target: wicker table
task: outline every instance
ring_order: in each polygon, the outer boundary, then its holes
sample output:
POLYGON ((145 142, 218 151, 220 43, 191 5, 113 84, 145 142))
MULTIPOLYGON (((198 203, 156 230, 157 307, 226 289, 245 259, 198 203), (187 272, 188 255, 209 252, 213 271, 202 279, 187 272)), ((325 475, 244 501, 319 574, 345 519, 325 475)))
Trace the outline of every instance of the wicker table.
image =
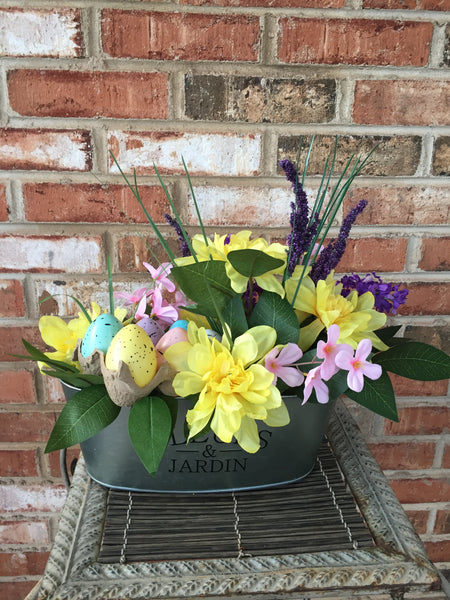
MULTIPOLYGON (((285 596, 297 600, 301 599, 386 594, 399 600, 405 592, 440 589, 440 575, 427 557, 423 546, 364 441, 357 426, 342 404, 338 403, 327 433, 330 447, 363 518, 358 524, 337 487, 339 483, 327 466, 327 456, 319 461, 318 470, 328 489, 347 540, 338 542, 339 535, 330 535, 325 545, 320 545, 318 527, 308 537, 318 543, 309 546, 290 542, 286 533, 278 534, 278 546, 256 544, 249 553, 242 539, 236 506, 242 502, 229 492, 232 509, 228 517, 217 516, 215 539, 226 539, 226 525, 230 521, 236 537, 236 551, 225 551, 225 546, 211 544, 211 554, 199 549, 197 554, 189 554, 199 544, 187 544, 193 531, 179 534, 178 553, 168 549, 171 535, 167 529, 167 543, 148 531, 142 539, 155 541, 154 545, 143 543, 141 552, 151 552, 145 558, 133 555, 128 537, 133 497, 130 493, 124 498, 93 482, 87 474, 82 459, 78 463, 43 579, 29 595, 28 600, 123 600, 161 598, 271 598, 285 596), (122 501, 123 523, 118 534, 118 552, 111 551, 109 539, 114 539, 114 517, 122 501), (354 520, 356 533, 352 534, 354 520)), ((137 494, 133 502, 170 506, 172 496, 137 494)), ((268 515, 274 510, 264 501, 253 519, 258 524, 264 516, 272 528, 277 527, 278 510, 271 520, 268 515)), ((208 511, 208 497, 200 500, 206 514, 216 511, 213 505, 208 511)), ((185 522, 188 507, 178 511, 185 522)), ((287 488, 281 496, 286 504, 287 488)))

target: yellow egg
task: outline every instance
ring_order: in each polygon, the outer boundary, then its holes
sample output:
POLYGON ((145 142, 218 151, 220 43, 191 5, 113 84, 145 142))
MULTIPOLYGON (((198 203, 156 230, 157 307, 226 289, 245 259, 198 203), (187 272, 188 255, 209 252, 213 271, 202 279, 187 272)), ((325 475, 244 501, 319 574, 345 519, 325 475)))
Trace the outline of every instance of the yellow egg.
POLYGON ((156 372, 157 366, 156 354, 154 346, 150 338, 144 330, 136 325, 132 324, 122 328, 114 337, 109 347, 105 357, 105 365, 110 370, 117 371, 120 360, 128 366, 131 374, 136 384, 140 387, 146 386, 153 378, 156 372))

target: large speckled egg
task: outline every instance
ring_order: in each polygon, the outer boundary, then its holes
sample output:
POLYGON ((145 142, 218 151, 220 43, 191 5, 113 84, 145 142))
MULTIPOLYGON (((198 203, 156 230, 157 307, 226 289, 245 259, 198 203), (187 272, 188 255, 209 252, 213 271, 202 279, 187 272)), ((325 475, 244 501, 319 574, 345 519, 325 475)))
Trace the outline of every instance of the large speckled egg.
POLYGON ((128 366, 131 374, 136 384, 140 387, 145 387, 153 378, 156 372, 157 366, 155 348, 150 338, 141 327, 132 324, 125 327, 118 332, 112 341, 105 356, 105 365, 107 369, 114 371, 118 370, 119 362, 122 361, 128 366))
POLYGON ((156 321, 149 317, 144 317, 137 322, 137 325, 145 331, 152 341, 155 346, 164 334, 164 330, 162 326, 156 321))
POLYGON ((96 318, 89 326, 83 338, 81 345, 81 353, 84 358, 86 358, 90 356, 94 350, 98 349, 105 353, 106 353, 112 340, 115 336, 123 327, 122 323, 113 315, 109 313, 103 313, 96 318))
POLYGON ((156 345, 155 349, 156 349, 158 363, 158 367, 165 362, 163 355, 166 350, 171 346, 176 343, 184 341, 188 341, 188 336, 186 330, 180 327, 175 327, 177 328, 170 329, 164 334, 156 345))

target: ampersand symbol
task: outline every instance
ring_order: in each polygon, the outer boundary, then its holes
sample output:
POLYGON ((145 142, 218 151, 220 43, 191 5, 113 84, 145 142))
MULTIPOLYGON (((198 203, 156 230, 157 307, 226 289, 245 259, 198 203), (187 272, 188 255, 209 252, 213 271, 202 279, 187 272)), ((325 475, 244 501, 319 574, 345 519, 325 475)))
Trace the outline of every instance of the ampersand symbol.
POLYGON ((210 457, 214 457, 216 454, 216 450, 214 449, 212 444, 207 444, 205 447, 205 449, 202 454, 205 458, 210 457))

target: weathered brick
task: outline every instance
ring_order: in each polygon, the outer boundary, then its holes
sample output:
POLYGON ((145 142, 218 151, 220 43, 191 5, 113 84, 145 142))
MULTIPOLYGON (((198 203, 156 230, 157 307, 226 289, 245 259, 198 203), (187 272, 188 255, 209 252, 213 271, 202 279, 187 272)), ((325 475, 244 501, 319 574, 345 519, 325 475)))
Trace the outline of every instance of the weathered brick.
POLYGON ((406 510, 406 513, 417 533, 422 534, 426 533, 429 514, 429 512, 424 510, 406 510))
POLYGON ((7 201, 6 196, 6 190, 4 185, 0 184, 0 221, 8 221, 9 219, 9 210, 7 201))
POLYGON ((373 238, 351 239, 347 241, 346 251, 337 268, 337 272, 363 272, 382 271, 399 272, 403 271, 405 263, 407 246, 407 238, 395 237, 397 238, 373 238))
POLYGON ((387 125, 444 125, 449 123, 449 116, 447 108, 450 104, 450 81, 422 81, 400 80, 392 81, 386 80, 356 81, 353 115, 353 120, 357 123, 363 123, 387 125), (427 110, 423 111, 423 106, 427 106, 427 110))
POLYGON ((342 8, 345 4, 345 0, 180 0, 180 4, 186 5, 201 6, 208 5, 230 7, 263 7, 306 8, 342 8))
POLYGON ((442 406, 417 406, 398 409, 399 419, 398 423, 386 420, 384 424, 384 435, 438 435, 445 432, 446 428, 450 422, 450 408, 442 406))
POLYGON ((203 75, 185 75, 185 91, 186 117, 197 120, 206 120, 285 123, 294 122, 303 123, 318 122, 328 122, 335 116, 336 84, 334 80, 274 79, 255 77, 243 77, 203 75))
POLYGON ((441 137, 436 140, 435 145, 433 159, 432 170, 432 174, 438 176, 450 176, 450 137, 441 137))
POLYGON ((5 169, 73 171, 84 171, 92 169, 91 156, 90 136, 88 132, 83 131, 7 129, 2 129, 0 133, 0 169, 5 169))
POLYGON ((20 317, 25 316, 25 308, 23 290, 21 282, 18 280, 12 280, 4 279, 0 281, 0 318, 9 317, 20 317))
POLYGON ((0 582, 0 597, 9 600, 23 600, 31 591, 36 585, 37 581, 28 580, 26 581, 4 581, 0 582))
POLYGON ((450 469, 450 444, 446 444, 444 451, 442 462, 442 468, 449 469, 450 469))
MULTIPOLYGON (((161 173, 183 173, 182 156, 191 175, 202 175, 246 176, 257 175, 260 169, 262 135, 251 134, 245 135, 210 133, 136 132, 111 131, 109 135, 109 146, 124 172, 136 171, 141 174, 154 174, 153 163, 161 173)), ((110 160, 110 172, 118 173, 117 166, 110 160)))
POLYGON ((22 115, 46 117, 98 117, 165 119, 168 115, 168 76, 163 73, 87 72, 36 70, 16 70, 8 74, 8 86, 10 105, 13 110, 22 115))
MULTIPOLYGON (((197 186, 193 189, 204 225, 227 226, 231 225, 238 226, 244 226, 281 227, 289 224, 290 204, 293 200, 293 195, 291 189, 281 188, 233 187, 197 186)), ((190 198, 189 207, 188 225, 198 225, 198 218, 192 201, 190 198)))
MULTIPOLYGON (((37 476, 38 474, 36 459, 36 455, 34 450, 0 450, 0 477, 20 477, 37 476)), ((2 420, 5 415, 2 415, 2 420)))
MULTIPOLYGON (((169 259, 162 248, 160 243, 154 237, 144 238, 136 236, 127 236, 117 240, 117 245, 119 260, 119 268, 121 272, 148 272, 142 265, 143 261, 149 261, 154 265, 154 256, 162 262, 169 259)), ((172 248, 172 251, 179 254, 179 247, 177 242, 173 237, 165 235, 166 240, 172 248)))
POLYGON ((0 576, 9 576, 9 577, 25 575, 39 575, 43 573, 48 559, 48 552, 13 552, 9 553, 3 552, 0 555, 0 576))
POLYGON ((434 533, 439 534, 450 534, 450 510, 446 510, 442 509, 437 511, 435 524, 434 533))
POLYGON ((450 25, 447 25, 445 31, 445 43, 443 52, 443 56, 442 65, 449 66, 450 66, 450 25))
POLYGON ((430 344, 450 354, 450 331, 448 327, 449 326, 436 324, 431 326, 421 325, 410 325, 405 327, 404 337, 430 344))
POLYGON ((444 237, 440 238, 423 238, 421 244, 421 259, 418 265, 420 269, 427 271, 446 271, 450 270, 450 237, 444 237))
POLYGON ((358 225, 389 225, 393 224, 406 225, 414 225, 447 224, 450 220, 449 189, 437 187, 384 187, 378 186, 374 188, 363 188, 355 187, 351 189, 344 203, 344 211, 347 212, 358 200, 365 198, 368 202, 367 206, 358 218, 358 225))
POLYGON ((0 271, 7 272, 39 272, 52 273, 69 272, 76 273, 99 272, 102 268, 102 242, 100 237, 57 236, 35 236, 0 236, 0 252, 3 262, 0 271))
POLYGON ((53 413, 33 412, 4 412, 2 415, 2 428, 0 431, 0 442, 46 442, 53 427, 56 421, 57 414, 53 413))
MULTIPOLYGON (((334 170, 335 174, 341 173, 347 162, 353 154, 364 158, 373 149, 369 164, 363 170, 363 175, 387 176, 414 175, 419 164, 421 149, 421 138, 417 136, 351 136, 343 135, 338 137, 337 154, 334 170)), ((308 166, 308 174, 323 174, 326 159, 331 160, 335 145, 335 137, 318 135, 315 138, 313 148, 308 166)), ((278 161, 284 158, 288 158, 296 164, 300 140, 300 136, 280 136, 278 142, 278 161)), ((310 139, 305 136, 301 161, 305 158, 310 139)))
POLYGON ((0 488, 0 511, 5 512, 42 512, 51 513, 60 511, 63 507, 67 494, 65 487, 61 485, 54 485, 50 486, 48 483, 44 485, 27 485, 3 484, 0 488))
POLYGON ((111 10, 105 9, 102 14, 102 29, 103 49, 109 56, 172 60, 256 61, 258 57, 260 38, 260 23, 257 17, 245 15, 211 15, 195 13, 157 12, 111 10))
POLYGON ((399 312, 406 315, 431 315, 450 314, 450 284, 444 283, 423 282, 408 284, 409 293, 407 304, 401 306, 399 312))
POLYGON ((46 546, 49 542, 48 524, 44 521, 14 521, 0 521, 0 544, 18 544, 38 546, 46 546))
MULTIPOLYGON (((45 222, 82 222, 101 223, 116 222, 125 223, 129 222, 148 223, 145 214, 129 188, 121 185, 110 185, 106 187, 99 184, 69 184, 45 183, 26 183, 23 187, 26 220, 30 221, 45 222)), ((141 185, 138 190, 142 201, 153 220, 158 223, 165 222, 164 213, 169 212, 169 205, 161 186, 141 185)))
POLYGON ((449 10, 449 5, 448 0, 363 0, 363 8, 376 9, 423 10, 443 10, 441 11, 449 10))
POLYGON ((402 396, 411 397, 418 396, 429 397, 444 396, 447 394, 448 384, 448 380, 430 381, 426 382, 415 380, 413 380, 392 374, 390 374, 390 378, 393 385, 394 392, 396 396, 402 396))
POLYGON ((31 371, 21 370, 14 371, 10 370, 0 372, 0 379, 1 399, 1 403, 10 403, 27 404, 34 403, 35 399, 35 392, 33 382, 33 377, 31 371))
POLYGON ((0 44, 0 55, 7 56, 33 56, 67 58, 75 58, 82 55, 82 37, 80 21, 80 11, 60 8, 27 10, 14 7, 9 9, 5 8, 0 11, 0 26, 2 33, 0 44))
POLYGON ((26 326, 22 327, 0 327, 0 338, 3 342, 0 346, 0 362, 13 361, 22 360, 14 357, 13 355, 24 355, 26 352, 22 342, 22 337, 35 346, 42 350, 46 348, 42 341, 38 327, 26 326))
POLYGON ((431 541, 425 541, 424 543, 427 554, 430 560, 434 562, 448 562, 450 554, 450 541, 448 538, 447 540, 431 541))
POLYGON ((450 491, 450 483, 449 479, 439 478, 424 477, 420 479, 391 479, 389 482, 400 502, 405 504, 410 503, 445 502, 448 500, 450 491))
POLYGON ((382 469, 396 470, 403 469, 423 469, 430 468, 433 463, 435 448, 435 442, 406 442, 402 443, 376 443, 370 444, 371 451, 382 469))
MULTIPOLYGON (((61 477, 60 459, 60 455, 59 451, 55 451, 48 454, 48 459, 49 463, 50 473, 52 477, 61 477)), ((79 446, 78 446, 67 449, 66 460, 66 465, 70 473, 70 469, 72 462, 78 460, 80 454, 80 450, 79 446)))
POLYGON ((427 65, 433 28, 431 23, 360 19, 351 19, 345 20, 305 19, 293 17, 280 18, 278 56, 281 61, 286 63, 363 64, 399 66, 422 66, 427 65))

